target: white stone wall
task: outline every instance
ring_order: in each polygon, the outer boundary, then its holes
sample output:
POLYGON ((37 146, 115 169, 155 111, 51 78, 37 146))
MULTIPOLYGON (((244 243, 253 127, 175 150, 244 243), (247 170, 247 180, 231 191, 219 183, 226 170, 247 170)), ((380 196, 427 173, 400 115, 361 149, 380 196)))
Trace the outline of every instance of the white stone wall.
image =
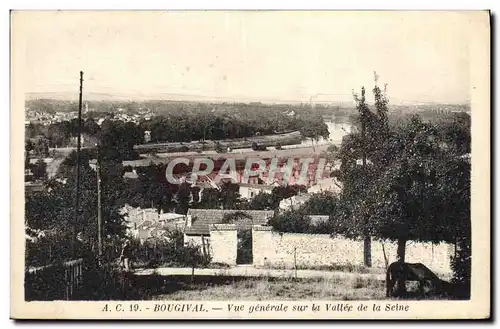
POLYGON ((237 251, 237 234, 236 225, 232 224, 215 224, 210 226, 210 241, 212 256, 212 263, 221 263, 231 265, 236 265, 237 251))
MULTIPOLYGON (((253 258, 255 266, 274 266, 293 267, 296 259, 297 266, 316 266, 337 264, 338 265, 363 265, 363 241, 358 241, 341 238, 332 238, 326 234, 318 234, 280 233, 271 231, 270 227, 255 226, 253 230, 253 258)), ((450 261, 450 246, 446 244, 433 245, 429 243, 420 243, 408 242, 406 250, 406 262, 421 262, 435 272, 443 274, 451 274, 450 261)), ((372 266, 384 268, 385 264, 382 243, 372 240, 372 266)), ((394 262, 396 258, 396 243, 384 243, 384 248, 389 263, 394 262)))

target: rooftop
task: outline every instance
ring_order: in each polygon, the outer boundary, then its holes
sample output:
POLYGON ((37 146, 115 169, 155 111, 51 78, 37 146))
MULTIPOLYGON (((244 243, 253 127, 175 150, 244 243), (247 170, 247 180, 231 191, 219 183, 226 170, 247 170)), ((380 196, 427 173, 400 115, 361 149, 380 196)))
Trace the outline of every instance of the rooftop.
POLYGON ((191 216, 192 220, 191 226, 186 226, 185 230, 185 234, 190 235, 210 235, 209 225, 214 224, 221 224, 225 215, 236 212, 243 213, 249 217, 247 218, 240 218, 236 221, 232 223, 236 225, 237 229, 250 229, 254 225, 265 225, 270 218, 274 216, 274 211, 260 210, 232 210, 210 209, 189 209, 186 215, 191 216))

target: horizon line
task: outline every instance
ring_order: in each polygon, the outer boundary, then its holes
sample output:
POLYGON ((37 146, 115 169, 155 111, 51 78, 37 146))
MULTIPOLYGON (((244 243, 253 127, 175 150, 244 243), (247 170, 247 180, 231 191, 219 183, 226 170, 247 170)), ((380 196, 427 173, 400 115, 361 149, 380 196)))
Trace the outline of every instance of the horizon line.
MULTIPOLYGON (((220 96, 218 97, 192 94, 170 93, 159 93, 166 96, 153 95, 149 96, 137 96, 128 94, 108 93, 88 92, 84 94, 84 101, 120 101, 143 102, 162 101, 208 103, 214 102, 237 103, 244 103, 248 104, 253 103, 288 104, 318 104, 355 105, 354 98, 350 101, 332 100, 319 100, 311 101, 311 98, 317 95, 349 95, 347 94, 316 94, 310 96, 310 100, 270 99, 260 98, 262 99, 249 99, 234 97, 228 97, 220 96), (85 95, 91 95, 95 97, 85 100, 85 95)), ((57 100, 76 101, 78 98, 78 93, 73 94, 72 92, 25 92, 25 101, 46 99, 49 100, 57 100)), ((393 97, 389 97, 389 104, 396 105, 471 105, 469 100, 459 102, 441 101, 427 101, 403 100, 393 97), (396 100, 396 102, 391 102, 391 99, 396 100)))

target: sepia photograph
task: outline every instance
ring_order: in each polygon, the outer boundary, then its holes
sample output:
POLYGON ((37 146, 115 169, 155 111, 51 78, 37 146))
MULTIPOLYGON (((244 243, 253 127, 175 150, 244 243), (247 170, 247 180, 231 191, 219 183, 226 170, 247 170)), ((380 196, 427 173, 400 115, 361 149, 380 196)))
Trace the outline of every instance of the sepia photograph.
POLYGON ((16 11, 11 11, 11 144, 12 196, 11 233, 11 317, 16 318, 160 318, 309 318, 486 318, 490 316, 489 118, 490 112, 490 12, 484 11, 16 11))

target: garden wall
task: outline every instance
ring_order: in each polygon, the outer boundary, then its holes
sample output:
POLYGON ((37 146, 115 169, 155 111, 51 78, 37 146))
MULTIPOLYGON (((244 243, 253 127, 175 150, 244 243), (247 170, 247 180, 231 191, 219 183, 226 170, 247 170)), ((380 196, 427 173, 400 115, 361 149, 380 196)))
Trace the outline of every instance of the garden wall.
MULTIPOLYGON (((252 231, 253 237, 253 265, 260 266, 294 267, 295 261, 298 267, 308 267, 332 265, 348 265, 363 266, 363 241, 359 241, 342 238, 332 238, 326 234, 281 233, 272 231, 272 227, 254 226, 252 231)), ((453 250, 452 245, 444 244, 437 244, 408 242, 406 250, 406 261, 412 263, 421 262, 435 272, 445 274, 451 274, 450 257, 453 250)), ((372 240, 372 267, 385 268, 384 250, 390 264, 396 260, 396 243, 382 243, 372 240)))

